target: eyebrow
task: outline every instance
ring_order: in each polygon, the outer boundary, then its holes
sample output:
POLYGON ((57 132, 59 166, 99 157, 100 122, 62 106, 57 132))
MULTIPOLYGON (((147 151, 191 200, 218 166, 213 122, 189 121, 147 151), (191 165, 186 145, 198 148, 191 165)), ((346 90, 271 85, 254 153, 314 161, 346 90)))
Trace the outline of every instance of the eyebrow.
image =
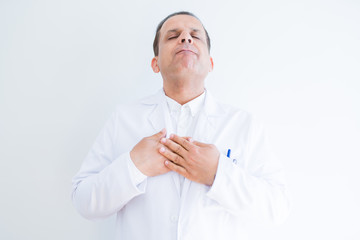
POLYGON ((178 29, 170 29, 172 30, 168 30, 166 33, 166 34, 175 33, 179 31, 178 29))
MULTIPOLYGON (((177 28, 175 29, 171 29, 166 32, 166 36, 167 35, 171 33, 175 33, 179 32, 179 29, 177 28)), ((200 30, 195 28, 191 28, 192 32, 200 32, 200 30)))

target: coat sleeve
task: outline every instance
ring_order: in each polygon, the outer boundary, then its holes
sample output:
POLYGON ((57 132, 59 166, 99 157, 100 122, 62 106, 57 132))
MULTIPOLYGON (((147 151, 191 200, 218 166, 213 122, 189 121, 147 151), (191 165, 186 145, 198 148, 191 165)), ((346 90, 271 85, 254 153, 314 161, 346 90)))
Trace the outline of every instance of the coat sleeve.
POLYGON ((281 223, 285 220, 289 213, 289 203, 282 167, 269 149, 263 128, 260 124, 251 123, 244 154, 240 158, 236 159, 229 158, 221 154, 215 179, 213 184, 207 193, 208 197, 214 200, 232 214, 242 217, 245 221, 253 224, 267 226, 281 223))
POLYGON ((139 175, 134 174, 132 163, 129 152, 125 152, 115 157, 114 144, 114 132, 116 132, 116 113, 114 113, 100 133, 90 151, 86 157, 79 171, 74 177, 72 181, 73 188, 72 195, 73 204, 81 215, 89 219, 95 219, 107 217, 117 212, 129 202, 133 198, 145 192, 146 184, 146 175, 139 180, 139 175))

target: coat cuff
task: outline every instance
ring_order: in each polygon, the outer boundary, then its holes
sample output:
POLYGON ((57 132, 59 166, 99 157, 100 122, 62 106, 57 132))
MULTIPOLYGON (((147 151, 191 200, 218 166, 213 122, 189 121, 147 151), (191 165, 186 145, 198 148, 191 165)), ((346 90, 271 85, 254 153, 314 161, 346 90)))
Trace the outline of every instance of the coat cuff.
MULTIPOLYGON (((146 184, 140 184, 143 182, 147 179, 147 176, 142 173, 135 165, 132 160, 130 156, 130 154, 128 151, 127 156, 127 165, 130 173, 130 177, 134 185, 138 187, 144 188, 144 186, 146 184)), ((142 189, 144 190, 146 189, 142 189)))

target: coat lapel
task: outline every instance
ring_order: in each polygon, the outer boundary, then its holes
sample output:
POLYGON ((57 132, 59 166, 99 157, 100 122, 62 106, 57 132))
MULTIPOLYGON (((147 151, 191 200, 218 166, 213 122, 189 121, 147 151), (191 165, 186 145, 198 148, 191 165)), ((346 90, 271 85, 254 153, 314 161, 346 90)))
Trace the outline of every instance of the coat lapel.
POLYGON ((149 115, 148 119, 152 126, 155 131, 157 132, 161 130, 166 127, 166 125, 164 117, 164 113, 162 105, 162 103, 165 99, 163 90, 162 89, 158 91, 158 93, 152 96, 146 98, 141 101, 145 105, 153 106, 153 110, 149 115))
MULTIPOLYGON (((169 119, 169 114, 166 103, 165 94, 162 88, 157 94, 144 100, 143 104, 150 105, 154 105, 154 109, 149 116, 148 119, 155 131, 157 132, 164 128, 166 128, 167 132, 167 138, 171 132, 173 132, 170 120, 169 119)), ((176 172, 170 171, 172 172, 166 173, 173 179, 179 198, 180 196, 180 183, 178 175, 176 172)))

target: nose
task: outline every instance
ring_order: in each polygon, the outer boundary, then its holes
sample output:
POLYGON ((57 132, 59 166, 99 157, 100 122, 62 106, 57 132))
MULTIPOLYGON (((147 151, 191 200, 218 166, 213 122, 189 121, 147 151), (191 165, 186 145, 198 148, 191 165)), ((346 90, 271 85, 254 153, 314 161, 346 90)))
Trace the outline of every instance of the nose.
POLYGON ((190 38, 182 38, 181 41, 181 43, 183 43, 187 42, 191 44, 192 43, 192 39, 190 38))
POLYGON ((192 35, 191 37, 190 33, 184 31, 181 35, 180 38, 180 42, 183 44, 187 43, 192 44, 193 42, 192 35))

